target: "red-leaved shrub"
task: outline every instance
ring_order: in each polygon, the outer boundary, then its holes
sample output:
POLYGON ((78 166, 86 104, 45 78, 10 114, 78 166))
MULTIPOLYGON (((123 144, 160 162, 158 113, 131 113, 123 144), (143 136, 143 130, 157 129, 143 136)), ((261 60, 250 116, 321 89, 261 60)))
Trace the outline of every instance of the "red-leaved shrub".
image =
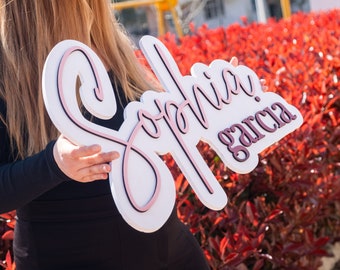
POLYGON ((230 203, 221 211, 212 211, 203 206, 198 200, 171 157, 166 155, 165 159, 175 178, 178 195, 178 215, 191 229, 200 243, 213 269, 317 269, 321 262, 321 257, 329 255, 326 249, 327 245, 340 240, 340 129, 339 125, 340 111, 340 10, 334 10, 326 13, 295 14, 289 19, 277 21, 271 20, 265 24, 254 23, 245 25, 234 24, 226 28, 208 29, 205 25, 196 29, 192 26, 192 33, 178 40, 171 33, 160 38, 168 48, 178 64, 183 76, 189 74, 191 66, 198 61, 209 65, 214 59, 230 60, 232 56, 237 56, 241 63, 253 69, 260 78, 266 79, 270 91, 277 93, 300 110, 304 118, 304 124, 297 130, 260 154, 260 162, 254 171, 245 175, 236 174, 224 166, 215 153, 203 142, 197 146, 228 195, 230 203))
POLYGON ((12 254, 12 243, 14 234, 15 220, 15 211, 10 211, 12 212, 1 214, 0 215, 0 265, 0 269, 4 269, 11 270, 15 268, 13 261, 12 254))
MULTIPOLYGON (((230 60, 232 56, 237 56, 240 62, 254 70, 260 78, 266 79, 269 91, 277 93, 300 110, 304 119, 304 124, 297 130, 260 154, 260 161, 256 169, 250 173, 243 175, 237 174, 226 168, 215 153, 203 142, 197 146, 229 197, 228 205, 221 211, 211 211, 201 204, 170 155, 164 156, 165 161, 173 173, 178 194, 177 200, 179 217, 187 224, 201 245, 212 269, 273 269, 306 270, 317 269, 321 262, 321 257, 328 255, 327 245, 339 241, 340 231, 340 93, 339 89, 340 71, 340 9, 321 13, 295 14, 288 19, 277 21, 271 20, 264 24, 253 23, 244 25, 234 24, 226 28, 208 29, 205 25, 196 29, 192 25, 191 34, 178 39, 170 33, 159 38, 168 48, 178 64, 183 75, 189 74, 191 66, 198 61, 209 65, 214 59, 230 60)), ((0 241, 0 259, 4 259, 8 249, 8 242, 0 241)), ((11 229, 0 220, 0 235, 11 229)), ((137 52, 142 62, 147 65, 141 53, 137 52)))

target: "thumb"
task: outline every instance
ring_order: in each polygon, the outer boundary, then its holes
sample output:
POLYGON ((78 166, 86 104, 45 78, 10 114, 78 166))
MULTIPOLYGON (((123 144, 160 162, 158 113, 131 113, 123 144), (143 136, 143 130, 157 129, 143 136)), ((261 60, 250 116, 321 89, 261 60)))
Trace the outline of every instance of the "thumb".
POLYGON ((238 58, 236 57, 232 57, 230 61, 230 62, 235 68, 238 64, 238 58))

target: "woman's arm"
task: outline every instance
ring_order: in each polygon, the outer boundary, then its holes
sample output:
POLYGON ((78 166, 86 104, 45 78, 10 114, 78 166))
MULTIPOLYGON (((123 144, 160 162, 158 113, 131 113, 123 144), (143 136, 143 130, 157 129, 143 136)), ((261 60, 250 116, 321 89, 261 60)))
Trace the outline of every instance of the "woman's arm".
POLYGON ((51 189, 64 181, 72 180, 64 175, 55 162, 53 156, 53 152, 54 142, 51 142, 46 148, 45 150, 24 160, 10 163, 3 163, 0 167, 0 213, 6 212, 17 208, 29 202, 45 192, 51 189))
POLYGON ((0 213, 16 209, 31 201, 64 181, 90 182, 96 180, 107 179, 111 168, 108 163, 117 158, 118 158, 118 153, 114 151, 106 153, 101 152, 101 147, 97 145, 87 146, 78 146, 74 145, 64 137, 60 136, 56 142, 52 142, 47 145, 46 149, 35 155, 27 158, 23 160, 10 163, 3 162, 5 158, 4 155, 6 151, 0 152, 0 159, 2 162, 0 166, 0 213))

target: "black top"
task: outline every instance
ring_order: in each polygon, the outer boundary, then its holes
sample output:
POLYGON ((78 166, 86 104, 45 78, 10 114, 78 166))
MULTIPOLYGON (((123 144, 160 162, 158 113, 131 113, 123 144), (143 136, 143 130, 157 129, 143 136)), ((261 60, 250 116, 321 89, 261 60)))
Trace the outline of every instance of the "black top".
MULTIPOLYGON (((79 199, 83 198, 110 194, 109 181, 95 181, 86 184, 74 181, 66 176, 58 167, 53 157, 53 148, 55 141, 48 144, 45 150, 33 156, 21 161, 13 162, 13 158, 11 154, 8 134, 5 125, 0 120, 0 213, 12 210, 17 208, 19 217, 21 212, 24 212, 25 207, 29 207, 29 202, 33 201, 37 202, 41 201, 79 199)), ((109 120, 104 120, 91 116, 94 122, 102 126, 112 129, 118 130, 124 120, 123 115, 124 108, 127 104, 126 98, 120 94, 117 104, 117 111, 113 118, 109 120)), ((6 111, 4 103, 0 99, 0 113, 5 116, 6 111)), ((120 93, 115 91, 116 96, 120 93)))
MULTIPOLYGON (((14 248, 15 259, 17 270, 44 270, 61 269, 66 270, 89 269, 104 270, 117 269, 121 270, 144 269, 150 270, 155 269, 209 269, 198 244, 186 227, 178 220, 175 209, 167 222, 159 231, 152 233, 142 233, 132 228, 123 220, 116 207, 111 194, 109 181, 96 181, 88 183, 81 183, 68 178, 58 167, 53 157, 53 151, 54 141, 47 145, 46 149, 35 155, 14 163, 10 153, 8 132, 5 126, 0 120, 0 213, 16 209, 18 218, 15 229, 14 248)), ((119 92, 115 91, 118 102, 116 115, 110 120, 93 119, 95 123, 117 130, 123 121, 123 111, 127 101, 122 96, 118 99, 119 92)), ((6 110, 4 104, 0 102, 0 113, 5 114, 6 110)))

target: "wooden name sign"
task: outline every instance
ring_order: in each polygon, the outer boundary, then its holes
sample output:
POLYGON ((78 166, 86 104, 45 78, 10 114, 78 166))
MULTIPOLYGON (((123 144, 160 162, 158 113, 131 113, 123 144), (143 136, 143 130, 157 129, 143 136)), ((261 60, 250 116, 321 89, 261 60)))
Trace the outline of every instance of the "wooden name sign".
POLYGON ((136 229, 145 232, 157 231, 167 220, 174 206, 176 195, 174 180, 169 170, 159 155, 167 153, 171 154, 200 200, 208 207, 215 210, 221 210, 227 204, 227 196, 195 146, 201 140, 207 142, 217 153, 226 166, 238 173, 248 173, 258 165, 258 154, 264 149, 296 129, 302 124, 303 119, 298 110, 276 94, 262 91, 260 81, 254 71, 243 65, 235 67, 225 60, 215 60, 209 66, 199 63, 193 65, 191 75, 183 76, 173 58, 162 42, 152 36, 144 36, 140 42, 141 48, 149 63, 166 91, 161 93, 151 90, 144 93, 139 102, 130 102, 124 111, 125 119, 120 129, 116 131, 95 124, 84 118, 78 105, 79 96, 86 109, 98 118, 109 119, 115 115, 117 105, 113 89, 105 67, 97 55, 88 46, 73 40, 65 40, 56 45, 50 53, 46 61, 43 73, 43 95, 46 108, 55 126, 74 143, 82 145, 101 144, 103 151, 117 150, 120 154, 120 158, 112 162, 112 171, 109 175, 110 184, 113 197, 118 209, 126 222, 136 229), (77 94, 76 79, 80 78, 81 86, 77 94))

